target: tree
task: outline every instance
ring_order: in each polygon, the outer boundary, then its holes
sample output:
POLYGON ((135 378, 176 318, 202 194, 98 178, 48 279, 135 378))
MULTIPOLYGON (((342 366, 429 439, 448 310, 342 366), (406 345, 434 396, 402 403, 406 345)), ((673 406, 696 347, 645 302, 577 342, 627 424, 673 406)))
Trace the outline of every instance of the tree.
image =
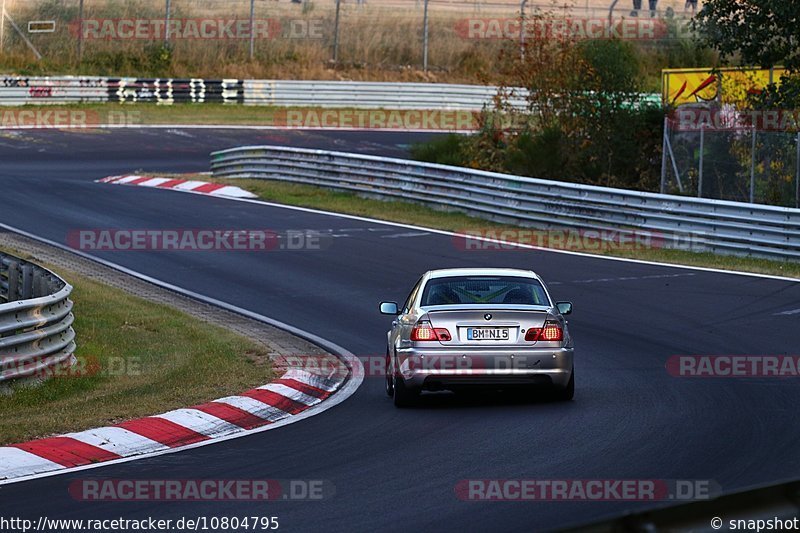
POLYGON ((767 68, 781 64, 794 73, 800 72, 800 2, 793 0, 706 0, 696 19, 696 23, 705 43, 719 51, 724 58, 740 54, 744 63, 761 66, 767 68))
POLYGON ((630 42, 620 39, 585 39, 576 34, 546 31, 563 26, 566 19, 558 13, 537 13, 525 22, 541 31, 525 41, 522 51, 518 42, 510 42, 495 66, 503 75, 503 88, 524 87, 525 108, 512 106, 508 94, 501 90, 495 111, 501 117, 486 115, 481 129, 465 145, 471 166, 523 175, 600 185, 652 189, 658 185, 663 110, 642 98, 642 69, 639 50, 630 42))

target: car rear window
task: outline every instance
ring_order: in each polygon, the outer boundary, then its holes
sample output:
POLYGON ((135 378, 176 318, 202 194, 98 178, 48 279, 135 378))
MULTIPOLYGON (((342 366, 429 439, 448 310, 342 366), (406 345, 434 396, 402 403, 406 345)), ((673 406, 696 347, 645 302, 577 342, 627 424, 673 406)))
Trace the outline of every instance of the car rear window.
POLYGON ((421 306, 472 304, 550 305, 548 298, 540 282, 532 278, 499 276, 495 277, 479 276, 460 276, 436 278, 429 280, 422 293, 421 306))

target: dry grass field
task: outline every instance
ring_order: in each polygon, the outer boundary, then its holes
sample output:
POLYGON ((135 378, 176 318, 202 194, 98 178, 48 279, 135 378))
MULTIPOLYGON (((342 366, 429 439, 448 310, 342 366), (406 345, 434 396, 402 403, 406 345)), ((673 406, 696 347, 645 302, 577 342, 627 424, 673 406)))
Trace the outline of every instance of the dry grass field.
MULTIPOLYGON (((423 0, 342 0, 337 65, 333 65, 335 14, 335 0, 310 0, 303 5, 284 0, 255 0, 255 18, 270 29, 254 40, 254 59, 249 58, 249 24, 250 0, 171 0, 171 19, 182 27, 181 37, 171 39, 168 51, 163 46, 163 37, 152 34, 126 35, 122 24, 143 22, 151 28, 164 21, 166 0, 84 0, 84 38, 82 42, 82 62, 78 61, 79 0, 5 0, 7 12, 24 32, 31 20, 55 20, 57 29, 51 33, 25 33, 44 58, 39 61, 8 23, 0 56, 0 71, 28 74, 54 74, 75 73, 103 75, 309 79, 342 79, 388 81, 439 81, 475 83, 491 81, 500 48, 514 44, 505 38, 473 38, 463 31, 472 20, 513 20, 519 16, 518 0, 429 0, 429 71, 422 72, 423 0), (221 38, 203 36, 183 31, 201 22, 240 20, 247 31, 236 31, 221 38)), ((550 12, 569 18, 608 19, 610 0, 530 0, 525 13, 550 12)), ((683 16, 684 0, 658 0, 659 11, 673 8, 678 16, 683 16)), ((633 0, 618 0, 614 18, 630 17, 633 0)), ((649 17, 649 11, 643 11, 641 17, 649 17)), ((649 0, 642 0, 646 10, 649 0)))

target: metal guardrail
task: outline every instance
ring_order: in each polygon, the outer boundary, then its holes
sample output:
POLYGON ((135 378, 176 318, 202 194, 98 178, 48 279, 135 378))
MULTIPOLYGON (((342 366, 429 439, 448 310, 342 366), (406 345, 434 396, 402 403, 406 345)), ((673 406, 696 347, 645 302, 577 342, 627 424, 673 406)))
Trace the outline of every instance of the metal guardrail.
POLYGON ((0 383, 13 379, 44 376, 56 365, 71 365, 74 361, 75 333, 72 327, 74 319, 72 312, 73 303, 69 298, 73 287, 55 274, 47 269, 5 253, 0 252, 0 383))
MULTIPOLYGON (((485 106, 491 107, 499 89, 495 86, 419 83, 355 82, 257 80, 244 80, 244 103, 251 105, 296 106, 312 106, 338 108, 362 108, 461 110, 470 110, 479 111, 485 106)), ((526 105, 525 97, 528 91, 517 89, 511 104, 524 109, 526 105)))
MULTIPOLYGON (((0 105, 130 102, 167 104, 184 102, 201 103, 235 103, 251 105, 335 107, 344 108, 431 109, 441 110, 480 110, 486 105, 491 105, 498 88, 490 86, 415 83, 351 82, 323 81, 168 79, 81 77, 31 77, 7 76, 0 78, 0 105)), ((515 104, 525 106, 524 98, 518 98, 515 104)))
POLYGON ((170 104, 176 102, 217 103, 242 103, 244 98, 241 80, 117 78, 86 76, 42 77, 4 76, 0 75, 0 105, 27 105, 89 103, 128 103, 132 102, 170 104))
MULTIPOLYGON (((492 108, 499 87, 490 86, 455 84, 326 81, 210 79, 168 79, 81 77, 75 76, 53 77, 0 76, 0 106, 35 104, 106 103, 216 103, 297 107, 378 109, 453 110, 479 111, 486 107, 492 108)), ((508 104, 521 109, 527 108, 527 89, 515 88, 508 104)), ((644 94, 639 96, 644 103, 658 105, 661 100, 660 94, 644 94)))
POLYGON ((336 152, 269 146, 247 146, 211 153, 211 168, 215 177, 269 179, 309 184, 388 198, 421 202, 445 209, 456 209, 478 217, 530 227, 609 231, 650 232, 663 247, 789 260, 800 260, 800 210, 796 209, 658 194, 553 181, 405 160, 336 152))

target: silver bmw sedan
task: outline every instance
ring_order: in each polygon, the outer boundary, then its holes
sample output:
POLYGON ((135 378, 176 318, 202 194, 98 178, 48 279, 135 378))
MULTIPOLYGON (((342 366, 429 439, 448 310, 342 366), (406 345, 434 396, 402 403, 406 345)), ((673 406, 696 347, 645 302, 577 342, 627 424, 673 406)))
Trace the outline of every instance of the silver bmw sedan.
POLYGON ((432 270, 421 277, 402 306, 390 301, 380 302, 380 313, 395 316, 387 335, 386 372, 386 390, 399 408, 413 404, 421 391, 456 390, 463 387, 486 386, 502 389, 521 385, 550 388, 558 399, 571 400, 574 395, 573 343, 564 316, 572 312, 571 302, 553 302, 542 279, 532 271, 512 269, 471 268, 432 270))

